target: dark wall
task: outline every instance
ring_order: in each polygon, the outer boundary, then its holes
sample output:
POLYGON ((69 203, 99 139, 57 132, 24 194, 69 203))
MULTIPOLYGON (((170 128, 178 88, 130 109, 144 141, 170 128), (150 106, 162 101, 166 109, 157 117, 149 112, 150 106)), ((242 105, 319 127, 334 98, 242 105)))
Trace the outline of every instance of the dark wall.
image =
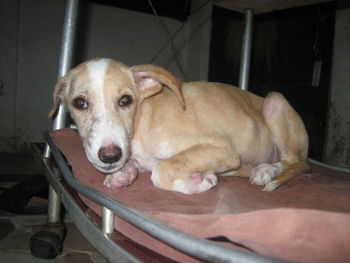
MULTIPOLYGON (((303 119, 309 133, 310 141, 309 155, 313 158, 320 160, 323 152, 327 110, 331 65, 335 6, 333 2, 296 8, 255 16, 249 90, 264 97, 269 91, 278 91, 284 94, 303 119), (321 71, 319 81, 314 76, 314 71, 318 66, 321 71)), ((238 85, 239 71, 241 35, 243 30, 243 15, 220 8, 215 8, 213 14, 213 26, 210 59, 209 80, 230 83, 234 85, 238 85)))

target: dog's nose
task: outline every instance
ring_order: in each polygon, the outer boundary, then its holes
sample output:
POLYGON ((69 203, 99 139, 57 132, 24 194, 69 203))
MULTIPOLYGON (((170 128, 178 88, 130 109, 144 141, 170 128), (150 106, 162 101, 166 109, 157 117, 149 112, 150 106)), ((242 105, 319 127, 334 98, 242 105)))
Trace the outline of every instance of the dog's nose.
POLYGON ((98 152, 98 156, 101 161, 105 163, 112 163, 116 162, 120 159, 122 155, 122 151, 118 146, 114 145, 109 145, 111 146, 101 147, 98 152))

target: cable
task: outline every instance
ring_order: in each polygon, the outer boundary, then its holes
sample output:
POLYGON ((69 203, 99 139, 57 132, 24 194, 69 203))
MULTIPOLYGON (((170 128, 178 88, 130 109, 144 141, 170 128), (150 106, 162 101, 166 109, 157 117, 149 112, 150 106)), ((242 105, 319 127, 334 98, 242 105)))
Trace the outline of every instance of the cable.
POLYGON ((148 0, 148 2, 159 24, 160 25, 167 40, 169 48, 173 56, 174 57, 178 67, 184 79, 185 80, 186 80, 186 76, 184 71, 181 65, 176 51, 173 46, 172 41, 172 40, 169 35, 168 31, 165 25, 161 19, 153 5, 151 0, 148 0))
POLYGON ((341 167, 327 164, 313 159, 312 158, 308 158, 308 162, 312 163, 313 164, 321 166, 332 170, 346 173, 350 173, 350 169, 345 167, 341 167))
MULTIPOLYGON (((188 23, 188 19, 186 22, 182 23, 182 25, 177 29, 173 35, 169 37, 167 30, 165 30, 167 38, 167 42, 171 44, 173 40, 182 30, 188 23)), ((154 54, 149 63, 153 63, 158 57, 159 55, 169 44, 165 44, 154 54)), ((205 2, 195 10, 187 16, 191 16, 196 14, 212 0, 208 0, 205 2)), ((184 76, 184 80, 186 80, 186 76, 179 62, 176 54, 172 48, 170 48, 170 50, 173 54, 173 55, 177 60, 178 65, 182 75, 184 76)), ((148 0, 148 2, 151 7, 153 12, 158 18, 157 18, 160 22, 162 26, 162 28, 164 28, 166 29, 162 21, 159 17, 157 13, 150 0, 148 0)))

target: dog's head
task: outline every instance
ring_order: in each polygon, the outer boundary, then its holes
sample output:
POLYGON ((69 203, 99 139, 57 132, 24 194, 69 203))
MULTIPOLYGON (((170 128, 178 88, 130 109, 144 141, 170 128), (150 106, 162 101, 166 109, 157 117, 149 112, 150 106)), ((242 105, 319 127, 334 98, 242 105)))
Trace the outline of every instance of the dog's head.
POLYGON ((70 71, 66 76, 59 80, 54 89, 54 104, 50 114, 53 115, 60 100, 64 102, 77 126, 79 133, 83 140, 86 154, 90 162, 99 170, 106 173, 110 173, 120 169, 129 157, 129 142, 133 135, 134 123, 134 118, 137 111, 142 102, 147 98, 162 92, 164 86, 170 88, 174 93, 180 104, 184 107, 184 102, 181 91, 181 81, 162 68, 154 65, 140 65, 132 67, 128 67, 118 62, 108 59, 95 59, 82 63, 70 71))

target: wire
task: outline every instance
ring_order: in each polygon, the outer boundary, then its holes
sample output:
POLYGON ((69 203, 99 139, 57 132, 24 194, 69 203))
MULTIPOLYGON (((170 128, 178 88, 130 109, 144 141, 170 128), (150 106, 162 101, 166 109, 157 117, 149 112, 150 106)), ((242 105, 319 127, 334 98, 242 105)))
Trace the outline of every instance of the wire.
MULTIPOLYGON (((150 61, 150 63, 152 63, 157 59, 159 55, 167 46, 167 44, 165 44, 164 46, 157 51, 150 61)), ((186 22, 182 24, 179 28, 170 38, 171 41, 175 38, 178 33, 184 28, 187 23, 188 22, 186 22)))
MULTIPOLYGON (((165 48, 169 45, 170 49, 177 61, 177 63, 182 74, 186 81, 186 77, 184 72, 181 66, 176 53, 174 51, 172 47, 172 43, 173 39, 177 36, 188 23, 188 20, 183 23, 175 32, 176 33, 172 34, 169 38, 169 34, 164 24, 158 15, 153 5, 152 4, 151 0, 147 0, 152 9, 153 13, 157 16, 157 20, 160 21, 163 31, 165 30, 167 38, 167 44, 163 45, 155 54, 152 58, 149 63, 153 63, 158 57, 165 48)), ((195 15, 197 13, 208 4, 212 0, 208 0, 198 7, 198 8, 188 15, 189 16, 195 15)))
POLYGON ((186 80, 186 76, 184 71, 178 58, 176 50, 175 50, 173 45, 172 40, 169 35, 168 31, 164 23, 158 14, 156 10, 153 5, 151 0, 148 0, 148 2, 158 22, 158 23, 161 27, 165 36, 170 50, 173 56, 174 57, 178 67, 185 80, 186 80))
POLYGON ((196 14, 198 12, 205 6, 210 2, 213 0, 209 0, 205 2, 194 11, 193 11, 189 16, 196 14))

